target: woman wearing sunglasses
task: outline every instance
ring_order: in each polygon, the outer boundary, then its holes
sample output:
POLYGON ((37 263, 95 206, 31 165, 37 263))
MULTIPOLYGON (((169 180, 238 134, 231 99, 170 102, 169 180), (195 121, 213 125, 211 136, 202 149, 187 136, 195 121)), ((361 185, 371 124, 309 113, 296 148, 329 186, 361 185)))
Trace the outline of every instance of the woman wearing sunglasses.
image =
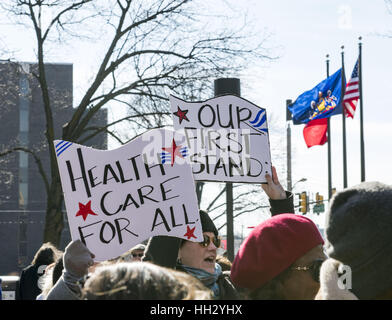
POLYGON ((200 210, 200 217, 203 230, 203 242, 194 242, 185 240, 181 240, 176 267, 177 270, 183 271, 197 278, 208 288, 212 290, 215 299, 238 299, 239 297, 235 288, 230 279, 230 272, 222 272, 221 266, 216 262, 217 250, 221 245, 221 240, 218 234, 218 231, 207 212, 200 210))
POLYGON ((230 272, 227 271, 223 272, 221 266, 216 262, 217 250, 221 246, 221 241, 217 229, 207 212, 200 210, 200 218, 203 231, 203 241, 199 242, 195 242, 177 238, 164 236, 157 236, 150 239, 145 252, 149 258, 143 257, 142 261, 150 261, 161 266, 173 268, 191 275, 198 279, 208 288, 213 292, 214 299, 240 299, 237 291, 231 281, 230 276, 230 272))
MULTIPOLYGON (((200 210, 200 215, 203 232, 203 241, 199 243, 172 237, 158 236, 151 238, 147 246, 146 252, 150 258, 142 258, 143 261, 152 261, 156 264, 163 266, 177 269, 192 275, 197 278, 207 287, 213 291, 215 299, 227 300, 239 299, 240 297, 230 278, 230 271, 222 272, 220 265, 216 263, 217 249, 220 245, 220 240, 217 229, 207 212, 200 210)), ((271 206, 271 213, 274 215, 284 212, 294 212, 292 196, 291 192, 285 192, 278 180, 275 167, 272 167, 273 176, 266 175, 267 184, 262 185, 263 189, 269 197, 271 206)))
POLYGON ((313 300, 320 288, 319 275, 321 265, 326 258, 323 249, 324 242, 315 224, 309 219, 301 215, 289 214, 280 214, 266 220, 253 229, 251 233, 241 246, 235 258, 231 271, 231 278, 235 285, 248 290, 249 299, 272 300, 313 300))
POLYGON ((287 207, 287 202, 282 201, 282 188, 278 180, 275 168, 273 166, 273 176, 266 175, 268 184, 261 186, 270 198, 272 217, 255 227, 247 238, 242 244, 233 262, 231 273, 231 278, 236 287, 245 289, 248 298, 267 300, 273 299, 284 300, 299 300, 314 299, 320 287, 319 280, 319 273, 321 264, 326 258, 323 249, 324 242, 316 225, 309 219, 303 216, 293 214, 294 208, 287 207))

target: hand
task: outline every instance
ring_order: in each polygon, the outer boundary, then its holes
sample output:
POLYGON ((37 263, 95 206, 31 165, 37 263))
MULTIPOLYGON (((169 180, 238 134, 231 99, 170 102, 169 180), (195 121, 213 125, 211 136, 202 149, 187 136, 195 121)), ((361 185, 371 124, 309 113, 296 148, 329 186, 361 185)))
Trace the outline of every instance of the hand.
POLYGON ((94 264, 93 257, 94 259, 95 255, 91 253, 88 249, 80 240, 76 240, 71 242, 65 249, 63 258, 64 266, 65 271, 78 278, 81 278, 88 273, 88 268, 94 264))
POLYGON ((276 169, 273 165, 272 168, 272 178, 268 173, 265 175, 266 181, 267 179, 267 184, 262 184, 262 187, 264 191, 268 196, 269 198, 273 200, 277 200, 286 199, 286 193, 282 186, 281 185, 278 179, 276 169))

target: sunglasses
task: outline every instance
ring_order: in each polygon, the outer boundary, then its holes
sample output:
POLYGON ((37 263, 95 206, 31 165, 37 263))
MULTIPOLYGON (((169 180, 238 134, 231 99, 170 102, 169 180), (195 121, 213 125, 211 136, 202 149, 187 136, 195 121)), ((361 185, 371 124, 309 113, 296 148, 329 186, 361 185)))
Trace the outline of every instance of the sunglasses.
POLYGON ((134 258, 138 257, 142 258, 143 257, 143 253, 138 253, 140 254, 132 254, 133 259, 134 258))
POLYGON ((221 244, 221 239, 222 238, 213 236, 214 237, 210 237, 207 235, 203 235, 203 241, 198 243, 203 247, 208 247, 212 240, 212 242, 216 248, 219 248, 221 244))
POLYGON ((319 283, 320 281, 320 270, 322 263, 326 260, 318 259, 314 261, 308 266, 294 266, 290 269, 292 270, 299 271, 308 271, 310 272, 313 279, 315 281, 319 283))

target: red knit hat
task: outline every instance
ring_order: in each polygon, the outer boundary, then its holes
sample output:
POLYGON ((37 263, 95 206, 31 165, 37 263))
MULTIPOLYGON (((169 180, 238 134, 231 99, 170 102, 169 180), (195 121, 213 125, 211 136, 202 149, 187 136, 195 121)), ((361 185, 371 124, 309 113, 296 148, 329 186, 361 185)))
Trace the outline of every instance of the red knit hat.
POLYGON ((294 262, 319 244, 324 244, 322 237, 313 221, 303 216, 285 213, 274 216, 268 219, 255 227, 247 238, 242 244, 236 256, 231 269, 231 278, 234 284, 242 288, 255 289, 260 287, 278 275, 290 266, 294 262))

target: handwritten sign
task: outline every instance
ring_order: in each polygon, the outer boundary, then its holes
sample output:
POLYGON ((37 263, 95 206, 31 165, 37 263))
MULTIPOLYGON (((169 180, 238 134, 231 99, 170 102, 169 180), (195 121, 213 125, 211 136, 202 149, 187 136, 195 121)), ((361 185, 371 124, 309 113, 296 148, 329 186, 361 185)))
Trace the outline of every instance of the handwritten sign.
POLYGON ((186 138, 170 130, 156 129, 139 136, 127 144, 117 149, 108 151, 97 150, 70 142, 58 140, 54 141, 72 240, 80 239, 96 257, 97 262, 118 257, 133 246, 154 235, 167 235, 199 242, 202 238, 202 231, 194 182, 191 167, 187 159, 187 151, 183 145, 186 138))
POLYGON ((170 101, 173 118, 174 128, 179 131, 181 130, 186 137, 187 146, 195 180, 231 182, 265 183, 265 173, 271 174, 271 159, 266 110, 240 97, 232 95, 225 95, 201 102, 187 102, 170 95, 170 101))

